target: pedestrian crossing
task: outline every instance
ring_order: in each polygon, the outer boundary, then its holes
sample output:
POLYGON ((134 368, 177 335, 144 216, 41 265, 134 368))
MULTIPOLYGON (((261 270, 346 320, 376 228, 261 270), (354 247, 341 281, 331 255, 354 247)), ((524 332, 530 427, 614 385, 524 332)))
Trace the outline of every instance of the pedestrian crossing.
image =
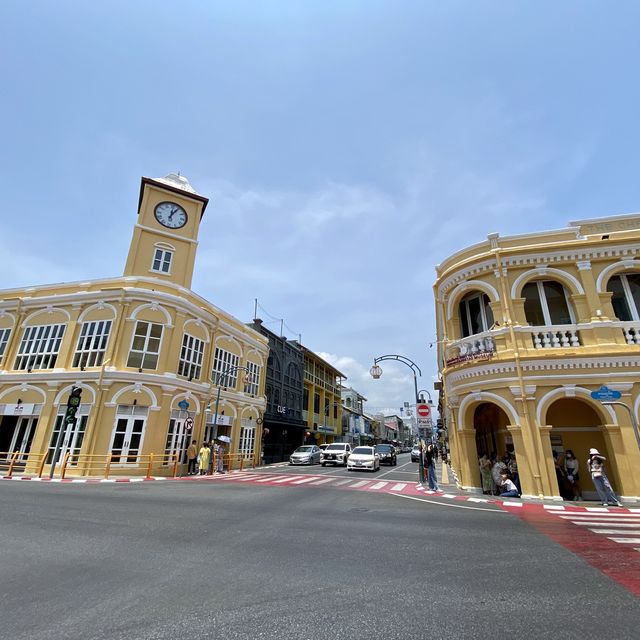
MULTIPOLYGON (((214 481, 219 482, 253 484, 265 486, 303 486, 360 490, 383 493, 401 493, 415 495, 425 494, 424 488, 412 482, 384 481, 376 478, 368 480, 358 478, 330 477, 322 475, 312 475, 265 473, 246 471, 247 472, 208 476, 193 476, 190 480, 199 481, 214 481)), ((434 493, 428 490, 426 493, 434 493)))
POLYGON ((556 516, 596 535, 602 536, 611 541, 623 545, 627 545, 635 551, 640 551, 640 509, 631 509, 626 512, 616 512, 603 509, 591 508, 582 512, 563 512, 557 511, 551 512, 556 516))

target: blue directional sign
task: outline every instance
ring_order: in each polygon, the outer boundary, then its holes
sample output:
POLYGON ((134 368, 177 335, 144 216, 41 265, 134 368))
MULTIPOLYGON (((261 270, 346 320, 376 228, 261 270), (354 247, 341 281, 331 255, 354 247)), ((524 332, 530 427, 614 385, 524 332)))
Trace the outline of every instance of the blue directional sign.
POLYGON ((188 409, 190 405, 189 404, 186 400, 182 400, 178 403, 178 407, 183 411, 185 411, 188 409))
POLYGON ((611 389, 604 385, 602 385, 598 390, 591 393, 591 397, 597 400, 602 401, 609 401, 616 400, 621 398, 621 392, 611 389))

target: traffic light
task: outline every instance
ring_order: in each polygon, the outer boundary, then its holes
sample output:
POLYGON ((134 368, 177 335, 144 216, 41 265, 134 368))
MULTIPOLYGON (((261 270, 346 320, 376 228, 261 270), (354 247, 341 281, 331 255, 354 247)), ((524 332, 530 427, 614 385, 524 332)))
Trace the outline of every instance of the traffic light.
POLYGON ((82 389, 79 387, 73 387, 67 402, 67 407, 65 415, 65 424, 71 424, 75 423, 77 410, 80 405, 82 389))

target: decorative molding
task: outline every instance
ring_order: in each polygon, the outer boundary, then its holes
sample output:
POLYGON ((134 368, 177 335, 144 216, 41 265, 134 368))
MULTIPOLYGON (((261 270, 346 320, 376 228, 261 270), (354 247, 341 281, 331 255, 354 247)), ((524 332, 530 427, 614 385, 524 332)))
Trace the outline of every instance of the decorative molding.
POLYGON ((118 312, 115 306, 109 303, 107 303, 103 300, 99 300, 98 302, 87 307, 80 315, 78 319, 78 323, 84 322, 87 315, 94 310, 102 311, 107 308, 111 310, 113 314, 112 320, 117 319, 118 312))
POLYGON ((463 423, 464 413, 470 405, 481 402, 489 402, 502 408, 510 419, 512 425, 519 425, 519 420, 517 411, 508 401, 499 395, 484 391, 471 393, 464 397, 461 402, 458 409, 458 429, 460 430, 463 423))
POLYGON ((546 266, 539 266, 534 269, 523 273, 513 282, 511 290, 511 298, 519 298, 523 287, 530 280, 544 276, 554 276, 562 282, 573 285, 570 288, 572 294, 584 294, 585 292, 580 282, 572 275, 566 271, 559 269, 546 266))
POLYGON ((609 265, 600 272, 596 281, 596 290, 598 294, 605 293, 603 286, 606 278, 607 283, 611 276, 615 275, 617 273, 626 271, 630 269, 636 270, 640 269, 640 260, 625 259, 609 265))
POLYGON ((39 315, 45 313, 50 316, 58 312, 62 314, 66 317, 66 322, 71 322, 71 317, 68 311, 60 307, 55 306, 51 304, 49 304, 41 308, 34 311, 25 318, 21 326, 23 328, 29 325, 30 322, 39 315))
POLYGON ((477 280, 469 280, 457 286, 449 295, 447 303, 447 320, 451 320, 453 311, 453 306, 457 304, 464 295, 475 291, 479 291, 488 295, 492 302, 500 302, 500 297, 497 290, 489 283, 477 280))
POLYGON ((591 263, 588 259, 584 261, 578 261, 577 260, 576 265, 579 271, 584 271, 589 270, 593 267, 591 267, 591 263))

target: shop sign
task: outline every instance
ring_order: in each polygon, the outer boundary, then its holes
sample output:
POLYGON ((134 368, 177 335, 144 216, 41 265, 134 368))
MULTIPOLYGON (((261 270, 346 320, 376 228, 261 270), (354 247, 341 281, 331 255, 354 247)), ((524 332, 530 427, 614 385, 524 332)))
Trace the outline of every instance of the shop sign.
POLYGON ((319 425, 318 427, 318 431, 326 433, 333 433, 334 431, 334 429, 332 427, 324 425, 319 425))
POLYGON ((17 416, 26 415, 33 415, 35 404, 27 404, 22 403, 18 404, 5 404, 4 409, 3 415, 13 415, 17 416))
POLYGON ((484 352, 472 353, 464 355, 460 355, 446 361, 446 365, 447 367, 456 365, 472 361, 484 360, 488 360, 492 358, 494 354, 493 352, 488 352, 484 352))

